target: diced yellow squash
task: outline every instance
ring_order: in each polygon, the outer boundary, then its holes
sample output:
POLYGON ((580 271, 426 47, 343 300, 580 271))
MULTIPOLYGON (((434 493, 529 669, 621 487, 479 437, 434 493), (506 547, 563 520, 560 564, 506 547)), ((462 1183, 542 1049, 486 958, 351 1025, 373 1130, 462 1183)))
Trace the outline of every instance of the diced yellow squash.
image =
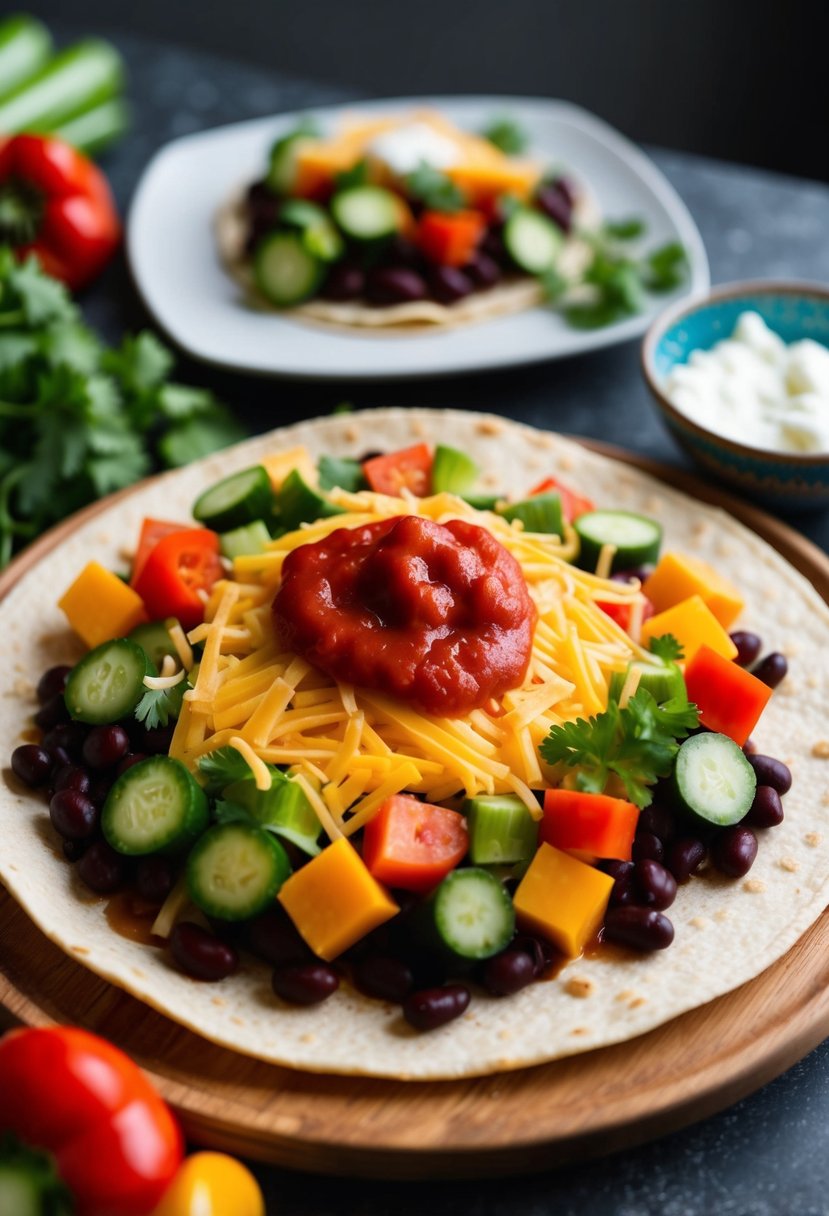
POLYGON ((541 176, 539 168, 535 163, 514 161, 504 157, 499 161, 483 160, 452 165, 445 170, 446 174, 464 193, 469 204, 483 206, 498 196, 506 194, 524 200, 530 196, 541 176))
POLYGON ((317 955, 326 960, 335 958, 372 930, 395 915, 400 910, 383 887, 372 876, 354 848, 346 838, 340 838, 291 876, 282 886, 278 898, 303 938, 317 955))
POLYGON ((653 616, 643 623, 641 634, 642 644, 646 646, 650 638, 666 634, 672 634, 683 647, 685 663, 690 661, 702 645, 706 645, 727 659, 733 659, 737 653, 737 648, 725 630, 700 595, 695 594, 670 608, 653 616))
POLYGON ((549 940, 568 957, 576 958, 596 935, 602 923, 614 881, 609 875, 546 843, 542 843, 514 895, 514 905, 519 926, 526 931, 539 934, 549 940))
POLYGON ((71 627, 89 647, 93 648, 107 641, 124 636, 139 624, 149 619, 141 597, 130 587, 114 574, 95 561, 90 561, 60 599, 57 606, 65 613, 71 627))
POLYGON ((644 582, 643 591, 653 604, 656 612, 660 613, 694 595, 699 595, 723 627, 727 630, 743 610, 744 602, 737 589, 714 568, 703 560, 691 555, 670 552, 664 554, 653 572, 644 582))
POLYGON ((285 479, 292 470, 296 469, 309 486, 317 486, 317 475, 316 466, 307 449, 302 445, 263 457, 260 463, 267 470, 274 492, 278 491, 285 479))

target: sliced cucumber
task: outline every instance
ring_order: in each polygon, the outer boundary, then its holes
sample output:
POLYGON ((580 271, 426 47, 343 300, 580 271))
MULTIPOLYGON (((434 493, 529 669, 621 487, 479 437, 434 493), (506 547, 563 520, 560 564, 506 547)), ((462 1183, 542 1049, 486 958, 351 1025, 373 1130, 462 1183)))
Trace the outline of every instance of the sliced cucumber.
POLYGON ((67 681, 64 697, 67 708, 72 718, 91 724, 106 724, 115 722, 130 715, 145 692, 144 677, 155 673, 155 669, 144 649, 137 642, 127 639, 117 639, 102 644, 94 649, 74 667, 67 681))
POLYGON ((501 507, 498 511, 507 521, 519 520, 523 522, 525 531, 529 532, 553 534, 563 536, 564 529, 563 514, 560 494, 552 491, 530 497, 524 500, 501 507))
POLYGON ((318 471, 320 487, 326 490, 338 487, 348 492, 352 493, 369 488, 361 462, 350 458, 338 458, 325 455, 318 460, 318 471))
POLYGON ((255 520, 263 520, 270 516, 274 503, 274 497, 268 472, 263 466, 257 465, 226 477, 203 492, 197 499, 192 509, 194 517, 206 527, 221 532, 238 528, 255 520))
POLYGON ((438 444, 435 449, 432 470, 432 490, 434 494, 445 492, 461 495, 472 489, 480 474, 480 468, 466 453, 446 445, 438 444))
POLYGON ((130 632, 128 639, 138 644, 145 652, 154 668, 160 669, 166 656, 171 656, 178 661, 179 655, 170 635, 169 627, 177 623, 173 617, 163 621, 155 621, 139 625, 130 632))
POLYGON ((258 289, 268 301, 278 307, 292 307, 314 295, 318 289, 324 276, 326 263, 307 249, 301 233, 286 231, 277 231, 266 236, 256 247, 253 262, 254 279, 258 289))
POLYGON ((484 795, 468 799, 464 806, 469 832, 469 856, 473 865, 500 865, 528 861, 535 853, 538 836, 538 825, 523 802, 514 795, 484 795))
POLYGON ((487 871, 479 868, 466 868, 453 871, 441 883, 431 901, 431 906, 435 930, 444 948, 460 958, 472 960, 488 958, 503 949, 512 938, 515 926, 515 913, 512 901, 500 882, 487 871))
POLYGON ((657 561, 662 541, 662 529, 660 524, 646 516, 622 510, 596 510, 579 515, 573 524, 580 540, 580 550, 577 564, 584 570, 595 570, 603 546, 607 544, 614 545, 616 550, 611 565, 611 571, 630 569, 657 561))
POLYGON ((280 523, 288 531, 293 531, 302 523, 345 513, 342 509, 335 506, 309 486, 297 469, 293 469, 283 481, 278 494, 277 501, 280 523))
POLYGON ((300 231, 304 247, 313 255, 325 261, 335 261, 342 257, 345 247, 344 242, 328 214, 321 206, 303 199, 289 199, 282 205, 279 215, 279 224, 300 231))
POLYGON ((503 232, 504 243, 512 259, 520 269, 531 275, 541 275, 553 268, 564 244, 564 237, 559 227, 544 215, 528 208, 517 208, 506 222, 503 232))
POLYGON ((394 235, 400 227, 400 206, 396 195, 382 187, 370 185, 350 187, 335 194, 331 202, 331 213, 340 229, 353 240, 367 242, 380 240, 394 235))
POLYGON ((736 824, 746 815, 754 799, 757 781, 755 772, 742 750, 736 743, 725 735, 707 732, 690 737, 683 742, 677 755, 673 779, 677 800, 684 809, 709 824, 724 826, 736 824))
POLYGON ((141 856, 161 851, 176 852, 188 848, 207 827, 209 816, 207 799, 203 790, 182 763, 167 756, 158 755, 148 758, 132 766, 115 781, 105 802, 101 819, 103 833, 109 844, 118 852, 132 856, 141 856))
POLYGON ((224 533, 220 537, 220 547, 222 555, 231 560, 240 556, 260 554, 265 552, 271 540, 271 535, 263 519, 257 519, 250 523, 224 533))
POLYGON ((187 890, 194 904, 208 915, 224 920, 239 921, 251 918, 269 906, 283 883, 292 872, 285 850, 271 834, 253 825, 242 823, 228 823, 213 826, 202 836, 189 855, 186 866, 187 890))
POLYGON ((271 788, 266 791, 257 789, 254 781, 246 778, 225 788, 222 797, 246 809, 256 820, 260 826, 291 842, 310 856, 316 856, 320 851, 318 840, 321 831, 319 819, 300 786, 292 780, 282 776, 275 776, 271 788))
POLYGON ((273 193, 281 195, 289 194, 296 183, 297 167, 296 163, 297 155, 303 145, 315 139, 317 134, 315 124, 309 121, 305 121, 292 131, 276 140, 271 149, 267 185, 273 193))

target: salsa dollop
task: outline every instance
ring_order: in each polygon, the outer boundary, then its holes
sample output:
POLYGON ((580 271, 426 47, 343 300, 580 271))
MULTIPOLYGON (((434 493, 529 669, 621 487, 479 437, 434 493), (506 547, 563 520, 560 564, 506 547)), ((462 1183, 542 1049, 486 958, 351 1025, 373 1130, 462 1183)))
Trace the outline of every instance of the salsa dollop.
POLYGON ((442 524, 416 516, 400 516, 350 529, 337 529, 324 539, 295 549, 286 557, 273 609, 275 628, 287 646, 333 678, 413 702, 434 716, 461 716, 522 684, 528 667, 537 612, 518 562, 486 529, 460 519, 442 524))

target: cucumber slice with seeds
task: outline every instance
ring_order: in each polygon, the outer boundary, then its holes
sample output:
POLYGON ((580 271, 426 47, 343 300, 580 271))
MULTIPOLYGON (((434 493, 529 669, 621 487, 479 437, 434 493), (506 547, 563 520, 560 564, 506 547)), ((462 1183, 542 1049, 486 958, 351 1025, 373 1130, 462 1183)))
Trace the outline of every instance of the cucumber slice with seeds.
POLYGON ((347 188, 335 194, 330 204, 332 216, 344 234, 354 240, 366 242, 380 240, 394 235, 400 227, 400 206, 395 194, 379 186, 365 185, 347 188))
POLYGON ((612 544, 616 549, 611 565, 611 573, 657 562, 662 540, 662 529, 659 523, 648 517, 631 512, 619 510, 598 510, 581 514, 572 524, 580 539, 580 550, 577 563, 580 568, 594 571, 604 544, 612 544))
POLYGON ((256 247, 253 260, 254 279, 258 289, 269 302, 280 308, 291 307, 300 303, 314 295, 321 284, 325 273, 326 262, 307 248, 302 234, 290 231, 277 231, 263 238, 256 247))
POLYGON ((73 719, 90 724, 107 724, 116 722, 130 715, 146 690, 143 682, 146 675, 155 674, 156 670, 142 646, 130 639, 117 639, 102 644, 94 649, 74 667, 68 678, 64 695, 66 707, 73 719))
POLYGON ((101 822, 103 833, 108 842, 116 851, 129 856, 141 856, 158 852, 177 852, 188 848, 207 827, 209 816, 206 794, 182 763, 167 756, 154 756, 135 764, 115 780, 103 808, 101 822))
POLYGON ((268 472, 263 466, 257 465, 226 477, 203 492, 196 500, 192 509, 195 519, 207 527, 219 532, 224 532, 268 517, 273 509, 274 497, 268 472))
POLYGON ((432 899, 434 926, 441 943, 450 953, 463 959, 475 960, 488 958, 502 950, 512 938, 515 927, 515 912, 512 900, 499 881, 487 871, 479 868, 466 868, 453 871, 443 880, 432 899))
POLYGON ((292 870, 284 849, 271 834, 255 826, 237 822, 213 826, 202 836, 189 855, 186 866, 186 879, 188 891, 193 903, 208 915, 227 921, 241 921, 255 916, 271 904, 276 894, 292 870))
POLYGON ((553 268, 561 251, 565 239, 561 231, 549 218, 534 210, 518 207, 505 224, 503 232, 504 243, 512 259, 520 269, 531 275, 541 275, 553 268))
POLYGON ((728 826, 738 823, 749 811, 755 796, 757 781, 755 772, 742 750, 734 741, 725 735, 708 732, 687 738, 679 748, 674 771, 674 786, 678 801, 684 809, 708 824, 728 826))
POLYGON ((467 800, 463 809, 467 818, 469 834, 469 856, 473 865, 500 865, 528 861, 536 851, 539 827, 523 802, 514 795, 482 795, 467 800))
POLYGON ((432 492, 436 494, 446 492, 461 495, 472 489, 480 474, 479 466, 464 452, 446 445, 438 444, 434 452, 432 472, 432 492))

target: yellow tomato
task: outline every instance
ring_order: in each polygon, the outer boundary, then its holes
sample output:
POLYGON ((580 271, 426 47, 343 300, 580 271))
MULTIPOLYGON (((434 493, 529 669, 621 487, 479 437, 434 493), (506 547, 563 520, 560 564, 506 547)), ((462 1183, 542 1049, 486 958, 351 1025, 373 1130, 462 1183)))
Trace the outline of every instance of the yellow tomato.
POLYGON ((175 1178, 152 1216, 265 1216, 264 1200, 258 1184, 247 1168, 235 1159, 220 1153, 204 1152, 192 1155, 184 1161, 175 1178))

